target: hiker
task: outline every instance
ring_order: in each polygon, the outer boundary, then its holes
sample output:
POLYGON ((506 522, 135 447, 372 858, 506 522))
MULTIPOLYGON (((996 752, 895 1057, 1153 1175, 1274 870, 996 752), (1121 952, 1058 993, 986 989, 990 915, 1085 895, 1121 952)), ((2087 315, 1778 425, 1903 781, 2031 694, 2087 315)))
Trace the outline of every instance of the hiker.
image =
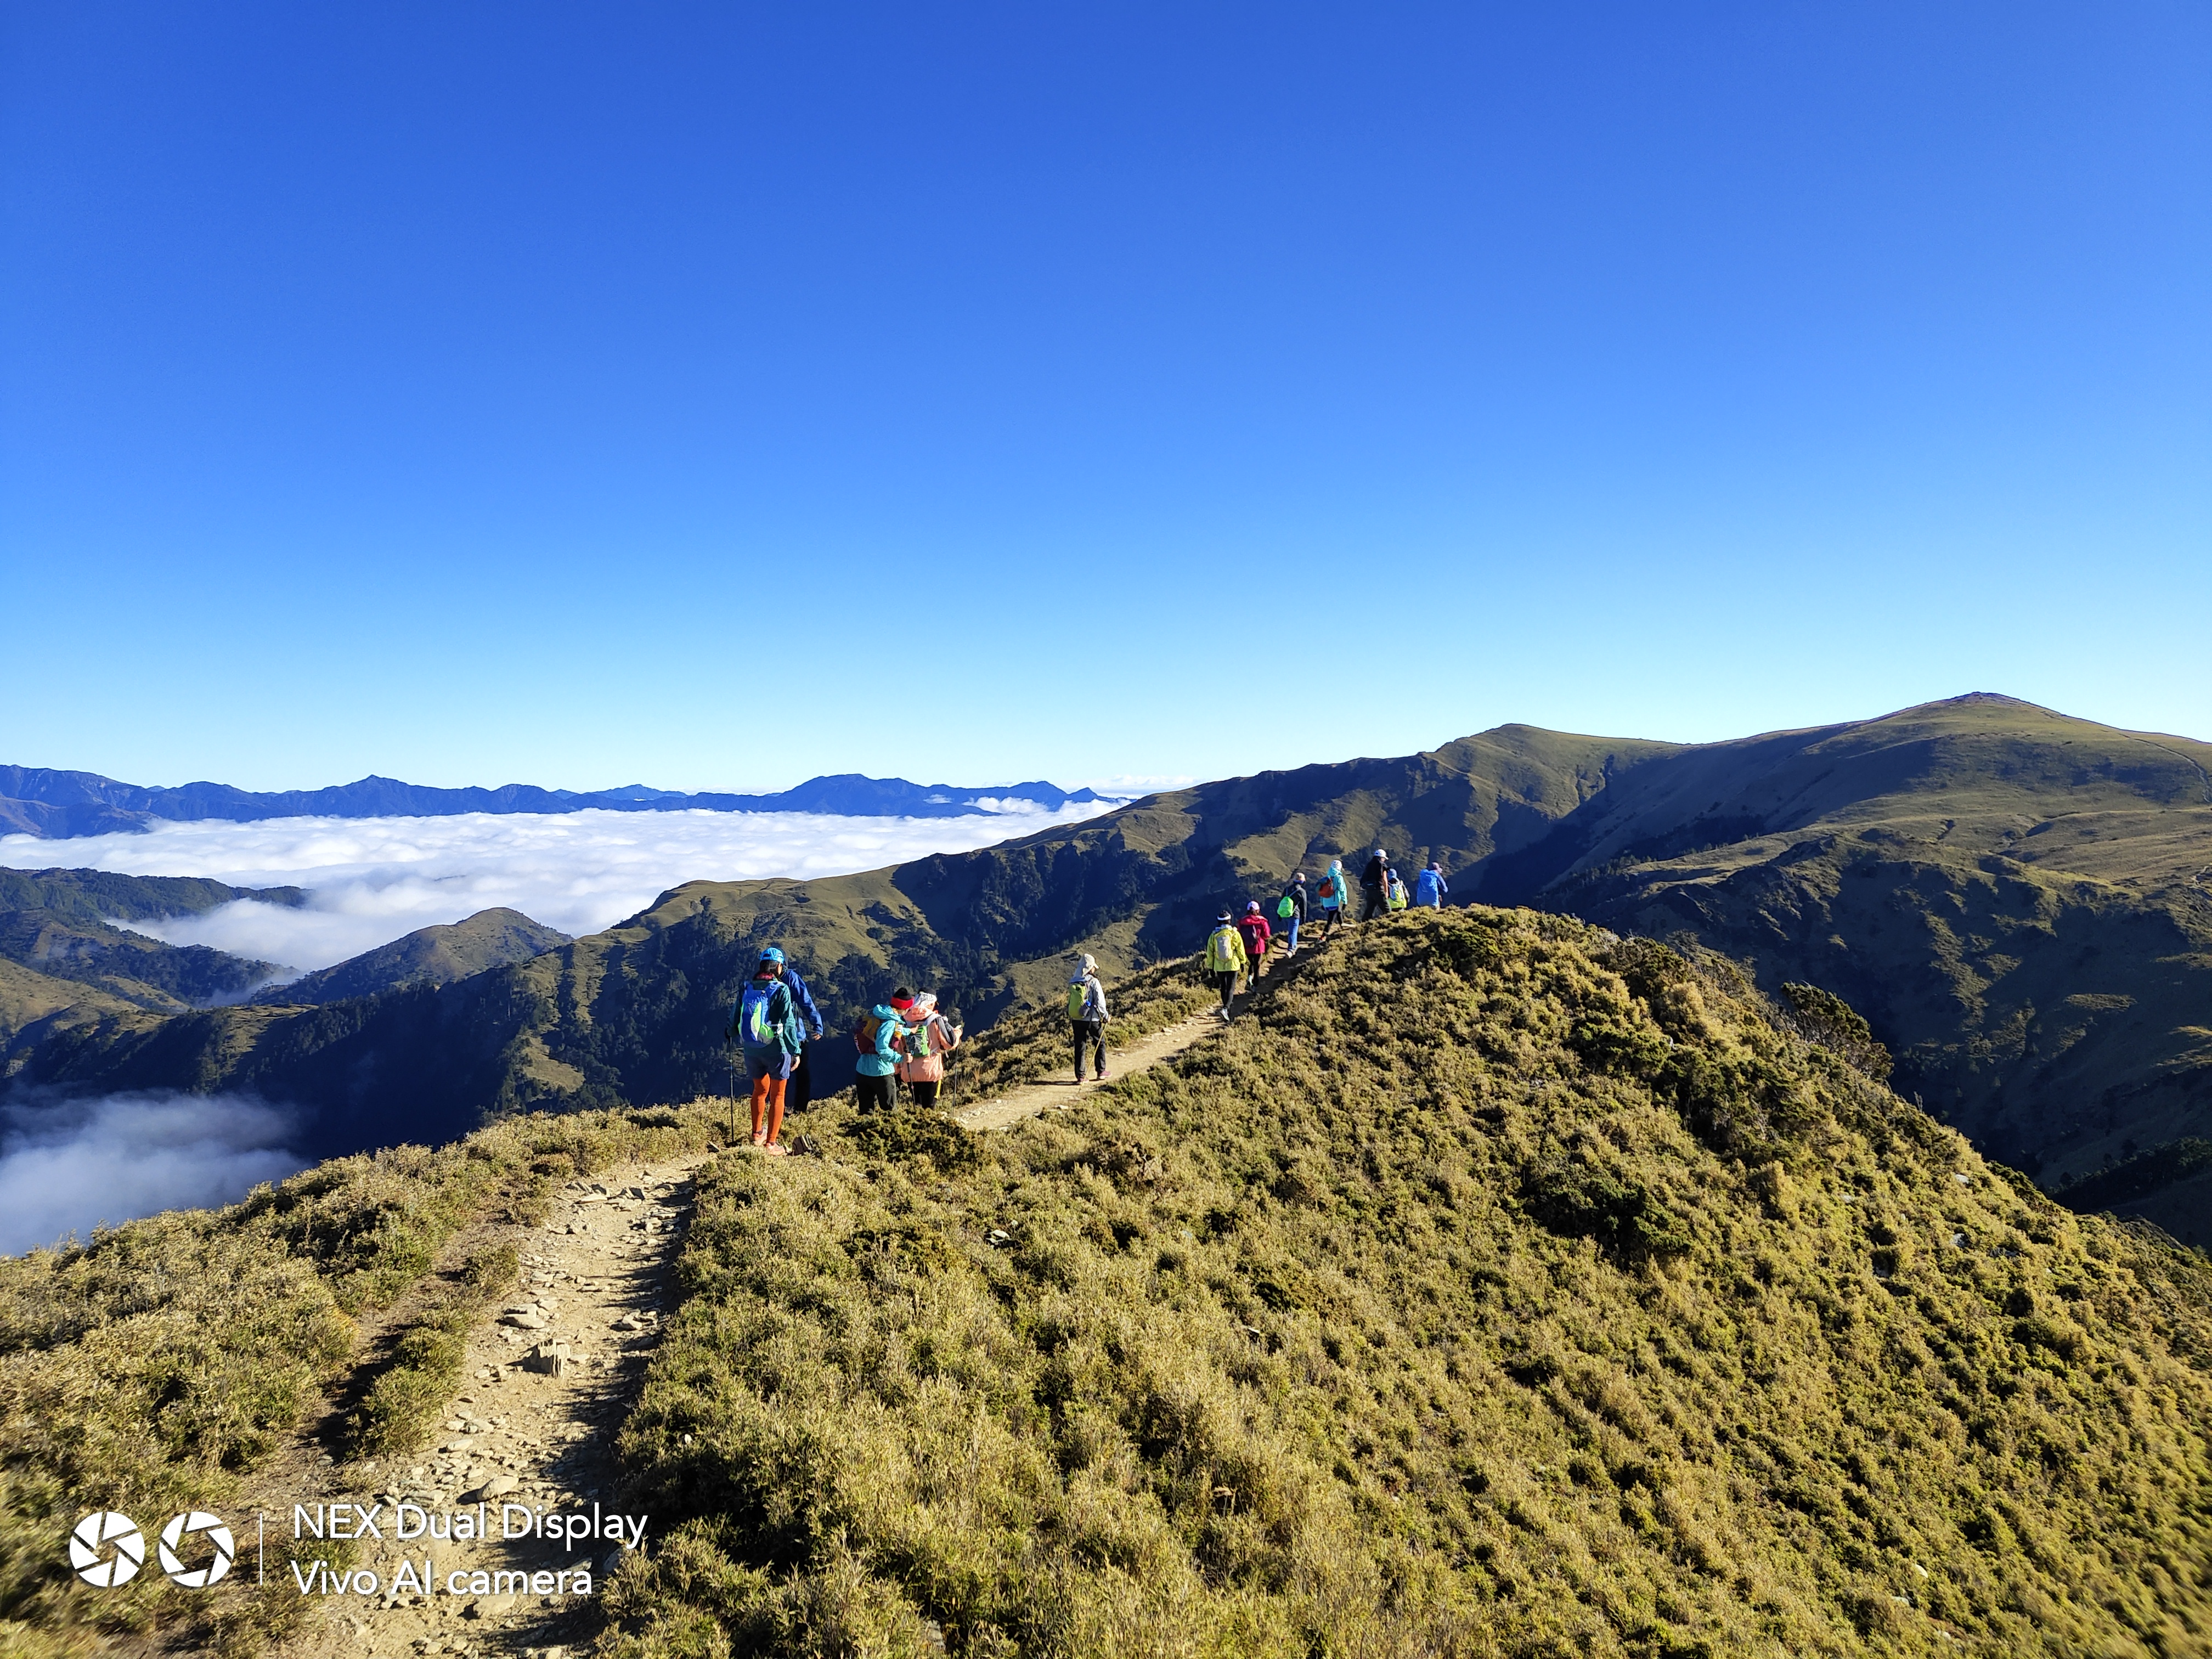
POLYGON ((797 1000, 784 979, 787 966, 781 949, 771 945, 763 951, 755 974, 739 993, 728 1034, 741 1045, 751 1087, 751 1144, 774 1157, 785 1154, 778 1139, 785 1114, 787 1085, 804 1042, 797 1000))
POLYGON ((923 993, 913 997, 900 1016, 908 1030, 904 1055, 895 1070, 897 1078, 906 1085, 916 1107, 935 1106, 945 1073, 943 1055, 958 1045, 963 1034, 959 1026, 939 1010, 934 993, 923 993))
POLYGON ((1400 911, 1408 908, 1407 887, 1394 866, 1387 870, 1385 881, 1386 907, 1389 911, 1400 911))
POLYGON ((1364 867, 1360 880, 1363 899, 1362 911, 1358 920, 1364 923, 1387 908, 1387 883, 1389 872, 1387 850, 1378 847, 1364 867))
POLYGON ((1224 910, 1218 918, 1216 927, 1207 939, 1205 952, 1205 969, 1214 979, 1221 999, 1219 1012, 1224 1024, 1231 1019, 1231 1006, 1239 976, 1248 963, 1242 937, 1231 913, 1224 910))
POLYGON ((1349 897, 1348 881, 1340 858, 1332 861, 1321 883, 1318 896, 1323 925, 1322 939, 1329 937, 1341 921, 1348 908, 1349 897))
POLYGON ((1443 896, 1449 892, 1449 886, 1441 870, 1440 862, 1432 861, 1417 876, 1413 902, 1416 907, 1441 909, 1443 896))
POLYGON ((1248 902, 1245 914, 1236 924, 1245 947, 1251 981, 1255 984, 1264 971, 1264 961, 1272 939, 1272 930, 1257 901, 1248 902))
POLYGON ((786 1085, 786 1115, 799 1112, 810 1103, 811 1097, 811 1075, 806 1044, 822 1040, 825 1029, 820 1012, 800 972, 777 947, 772 947, 784 963, 783 981, 791 991, 806 1031, 794 1066, 786 1085))
POLYGON ((1109 1018, 1106 997, 1094 957, 1086 953, 1079 956, 1068 984, 1067 1002, 1073 1041, 1075 1083, 1082 1083, 1086 1043, 1093 1052, 1094 1080, 1106 1079, 1104 1029, 1109 1018))
POLYGON ((896 1103, 895 1072, 904 1054, 906 1029, 894 1004, 901 999, 910 1007, 914 1000, 911 991, 901 987, 890 1002, 879 1003, 857 1023, 854 1036, 860 1056, 856 1062, 856 1111, 891 1110, 896 1103))
POLYGON ((1300 927, 1306 916, 1308 900, 1304 873, 1300 872, 1294 875, 1278 900, 1275 908, 1277 931, 1285 935, 1286 942, 1284 954, 1286 960, 1295 955, 1298 942, 1300 927))

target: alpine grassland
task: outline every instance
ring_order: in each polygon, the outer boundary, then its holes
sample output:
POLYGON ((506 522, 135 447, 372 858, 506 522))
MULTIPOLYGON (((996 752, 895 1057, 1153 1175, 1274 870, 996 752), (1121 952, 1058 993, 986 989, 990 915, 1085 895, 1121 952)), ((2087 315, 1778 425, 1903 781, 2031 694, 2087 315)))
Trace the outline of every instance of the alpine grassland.
POLYGON ((405 1146, 326 1163, 219 1211, 175 1211, 100 1231, 88 1242, 0 1260, 0 1654, 44 1658, 90 1653, 133 1632, 167 1646, 239 1654, 264 1652, 308 1607, 289 1593, 198 1599, 150 1569, 115 1591, 83 1595, 60 1545, 82 1513, 109 1508, 146 1520, 193 1508, 230 1510, 301 1426, 349 1399, 360 1404, 325 1437, 335 1453, 416 1444, 458 1387, 459 1335, 514 1275, 515 1255, 499 1227, 535 1218, 558 1182, 620 1159, 707 1143, 717 1114, 703 1105, 688 1111, 511 1118, 440 1150, 405 1146))
POLYGON ((1887 1059, 1830 998, 1771 1003, 1728 963, 1526 910, 1413 912, 1350 931, 1267 979, 1218 1037, 1000 1135, 971 1136, 939 1118, 816 1116, 825 1158, 722 1158, 707 1166, 678 1269, 683 1298, 620 1437, 632 1507, 652 1512, 661 1542, 628 1561, 610 1585, 599 1659, 716 1659, 729 1654, 1012 1656, 2167 1655, 2212 1650, 2212 1270, 2147 1228, 2067 1212, 1875 1080, 1887 1059))

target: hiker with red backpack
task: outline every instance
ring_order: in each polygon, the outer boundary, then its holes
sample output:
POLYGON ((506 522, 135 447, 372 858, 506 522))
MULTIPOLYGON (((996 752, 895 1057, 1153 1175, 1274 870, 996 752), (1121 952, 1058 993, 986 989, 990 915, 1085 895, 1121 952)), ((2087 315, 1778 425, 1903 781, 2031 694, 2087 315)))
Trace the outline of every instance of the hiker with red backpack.
POLYGON ((1104 1029, 1109 1018, 1106 996, 1093 956, 1085 953, 1078 957, 1068 986, 1067 1006, 1073 1036, 1075 1083, 1082 1083, 1086 1044, 1093 1051, 1094 1080, 1106 1079, 1104 1029))
POLYGON ((751 1084, 751 1144, 773 1157, 785 1154, 779 1138, 786 1108, 786 1088, 804 1042, 798 1000, 784 980, 786 963, 782 950, 770 945, 764 950, 754 975, 742 989, 733 1011, 728 1035, 740 1044, 751 1084))
POLYGON ((1249 980, 1254 986, 1264 972, 1264 960, 1272 941, 1272 930, 1257 901, 1248 902, 1245 913, 1235 924, 1245 946, 1249 969, 1249 980))
MULTIPOLYGON (((857 1023, 854 1036, 861 1057, 855 1062, 857 1111, 891 1110, 896 1103, 895 1073, 905 1054, 906 1028, 892 1002, 879 1003, 857 1023)), ((902 1000, 911 1006, 914 994, 902 987, 894 994, 893 1002, 902 1000)))
POLYGON ((896 1079, 906 1085, 916 1107, 934 1106, 946 1072, 943 1057, 959 1043, 963 1032, 938 1008, 935 993, 916 994, 899 1013, 907 1033, 902 1058, 896 1069, 896 1079))
POLYGON ((1308 899, 1304 872, 1300 872, 1294 874, 1276 902, 1276 931, 1285 937, 1285 958, 1294 956, 1298 945, 1300 927, 1307 915, 1308 899))

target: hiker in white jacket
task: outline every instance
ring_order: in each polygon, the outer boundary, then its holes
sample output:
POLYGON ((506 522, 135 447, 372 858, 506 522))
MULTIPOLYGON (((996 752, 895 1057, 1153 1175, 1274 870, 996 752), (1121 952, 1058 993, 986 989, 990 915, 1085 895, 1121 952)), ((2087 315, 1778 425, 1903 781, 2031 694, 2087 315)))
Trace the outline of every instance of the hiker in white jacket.
POLYGON ((1083 1079, 1086 1043, 1093 1050, 1095 1079, 1106 1079, 1104 1029, 1109 1018, 1106 994, 1091 955, 1079 955, 1069 982, 1068 1009, 1072 1029, 1074 1060, 1074 1079, 1079 1085, 1083 1079))

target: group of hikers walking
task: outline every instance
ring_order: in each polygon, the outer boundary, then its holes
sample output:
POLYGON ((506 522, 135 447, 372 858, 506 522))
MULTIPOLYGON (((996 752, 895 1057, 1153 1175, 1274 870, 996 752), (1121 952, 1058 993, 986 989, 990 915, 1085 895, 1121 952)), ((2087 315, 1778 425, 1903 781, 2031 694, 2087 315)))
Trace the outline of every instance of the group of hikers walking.
MULTIPOLYGON (((727 1034, 741 1049, 751 1087, 752 1145, 772 1155, 781 1155, 781 1132, 787 1112, 804 1108, 811 1095, 805 1045, 823 1039, 825 1024, 805 980, 777 945, 764 947, 755 973, 740 992, 727 1034)), ((1310 897, 1304 871, 1292 874, 1268 911, 1258 899, 1247 902, 1243 912, 1222 911, 1204 946, 1203 966, 1219 994, 1219 1018, 1227 1023, 1239 988, 1259 980, 1278 945, 1285 961, 1298 951, 1302 929, 1316 909, 1317 938, 1326 940, 1350 918, 1355 884, 1340 859, 1332 860, 1310 897)), ((964 1036, 957 1019, 939 1010, 936 995, 901 988, 860 1019, 854 1029, 857 1109, 863 1112, 893 1109, 902 1084, 919 1107, 936 1104, 945 1075, 945 1058, 964 1036)), ((1076 1083, 1083 1082, 1087 1056, 1096 1081, 1107 1079, 1106 1030, 1111 1014, 1094 957, 1077 957, 1066 993, 1076 1083)), ((1358 922, 1406 908, 1440 908, 1449 887, 1437 860, 1418 872, 1410 893, 1384 848, 1376 847, 1358 876, 1358 922)))
MULTIPOLYGON (((754 974, 739 993, 727 1035, 739 1046, 750 1084, 751 1144, 773 1156, 785 1153, 780 1137, 786 1115, 805 1105, 811 1095, 806 1044, 822 1040, 825 1029, 819 1010, 803 977, 779 946, 764 947, 754 974)), ((902 987, 861 1018, 854 1028, 856 1103, 860 1111, 891 1109, 902 1084, 917 1106, 935 1104, 945 1076, 945 1056, 958 1045, 964 1034, 954 1018, 940 1011, 935 993, 916 994, 902 987)))
MULTIPOLYGON (((1285 960, 1296 954, 1310 905, 1305 872, 1294 872, 1274 903, 1272 921, 1259 901, 1248 901, 1243 913, 1221 912, 1205 946, 1204 967, 1220 994, 1219 1017, 1229 1021, 1239 981, 1255 981, 1265 973, 1267 957, 1279 937, 1285 960)), ((1418 874, 1411 897, 1386 848, 1377 847, 1363 868, 1358 884, 1361 897, 1360 921, 1407 907, 1439 908, 1449 888, 1439 863, 1433 860, 1418 874)), ((1319 939, 1326 939, 1346 921, 1351 909, 1352 884, 1340 860, 1334 860, 1320 879, 1317 897, 1319 939)))

